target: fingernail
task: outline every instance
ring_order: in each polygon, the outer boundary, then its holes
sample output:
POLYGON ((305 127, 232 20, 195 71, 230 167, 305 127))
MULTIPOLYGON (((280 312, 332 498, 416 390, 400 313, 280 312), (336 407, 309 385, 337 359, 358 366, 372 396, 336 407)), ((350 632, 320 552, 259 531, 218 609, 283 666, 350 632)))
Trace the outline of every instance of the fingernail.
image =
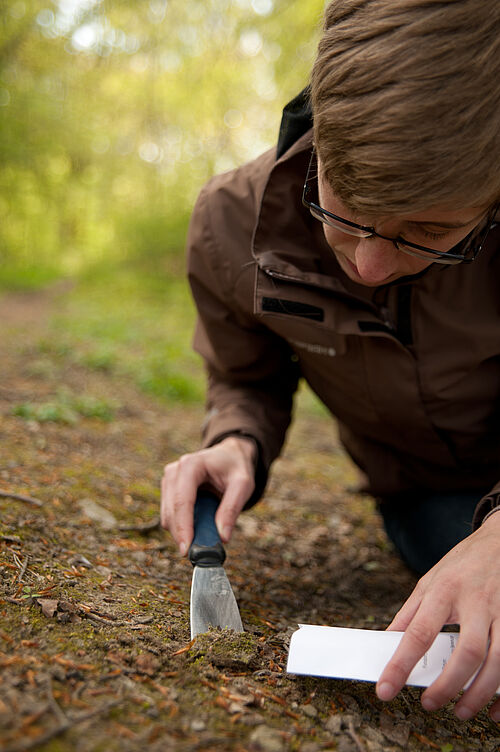
POLYGON ((434 700, 428 697, 423 697, 421 701, 421 703, 424 709, 431 712, 437 710, 439 706, 434 700))
POLYGON ((396 692, 394 688, 391 684, 387 682, 383 682, 380 686, 377 687, 377 694, 379 698, 383 701, 388 701, 392 700, 395 696, 396 692))
POLYGON ((491 717, 494 722, 500 723, 500 709, 499 709, 497 710, 496 710, 491 713, 491 717))
POLYGON ((179 549, 181 556, 185 556, 187 552, 188 548, 188 544, 183 541, 179 544, 179 549))
POLYGON ((455 714, 458 718, 462 720, 466 720, 472 717, 473 713, 468 707, 464 706, 460 706, 455 709, 455 714))

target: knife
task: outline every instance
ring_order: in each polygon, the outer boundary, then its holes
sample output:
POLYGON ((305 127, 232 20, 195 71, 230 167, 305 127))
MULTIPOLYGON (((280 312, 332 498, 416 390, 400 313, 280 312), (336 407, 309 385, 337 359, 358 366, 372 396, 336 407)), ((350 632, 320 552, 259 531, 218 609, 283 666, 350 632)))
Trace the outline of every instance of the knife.
POLYGON ((210 626, 231 629, 238 632, 244 631, 235 597, 223 566, 226 554, 215 524, 215 514, 219 504, 219 499, 209 492, 199 490, 194 509, 194 537, 189 550, 189 558, 194 567, 191 590, 190 611, 191 639, 201 633, 207 632, 210 626))

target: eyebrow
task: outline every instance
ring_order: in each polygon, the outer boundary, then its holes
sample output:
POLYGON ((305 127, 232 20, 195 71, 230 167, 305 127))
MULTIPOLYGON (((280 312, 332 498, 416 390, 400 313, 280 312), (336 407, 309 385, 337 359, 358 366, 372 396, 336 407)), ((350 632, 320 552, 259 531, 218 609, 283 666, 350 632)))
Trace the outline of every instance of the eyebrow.
POLYGON ((456 222, 426 221, 409 221, 409 224, 423 226, 430 226, 442 228, 447 229, 459 229, 465 227, 478 220, 483 216, 484 212, 483 210, 482 212, 468 221, 464 223, 460 222, 456 222))

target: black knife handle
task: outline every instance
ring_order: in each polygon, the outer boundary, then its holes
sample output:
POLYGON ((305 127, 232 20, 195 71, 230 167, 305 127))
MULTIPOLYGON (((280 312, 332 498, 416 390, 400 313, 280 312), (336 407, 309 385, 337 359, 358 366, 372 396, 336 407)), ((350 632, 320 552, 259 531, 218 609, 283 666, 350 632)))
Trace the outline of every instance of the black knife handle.
POLYGON ((189 550, 189 558, 193 566, 209 567, 222 566, 226 558, 226 554, 215 523, 215 514, 219 504, 219 499, 212 493, 205 491, 198 491, 194 511, 194 537, 189 550))

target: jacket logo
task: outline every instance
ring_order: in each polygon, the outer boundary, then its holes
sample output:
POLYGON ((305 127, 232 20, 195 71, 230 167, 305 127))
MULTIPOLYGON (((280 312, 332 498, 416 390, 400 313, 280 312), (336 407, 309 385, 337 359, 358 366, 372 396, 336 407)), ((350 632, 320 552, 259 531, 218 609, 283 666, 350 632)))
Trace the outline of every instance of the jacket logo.
POLYGON ((297 348, 306 350, 311 353, 333 357, 336 355, 336 351, 334 347, 329 347, 318 344, 304 342, 298 340, 290 339, 289 343, 297 348))

